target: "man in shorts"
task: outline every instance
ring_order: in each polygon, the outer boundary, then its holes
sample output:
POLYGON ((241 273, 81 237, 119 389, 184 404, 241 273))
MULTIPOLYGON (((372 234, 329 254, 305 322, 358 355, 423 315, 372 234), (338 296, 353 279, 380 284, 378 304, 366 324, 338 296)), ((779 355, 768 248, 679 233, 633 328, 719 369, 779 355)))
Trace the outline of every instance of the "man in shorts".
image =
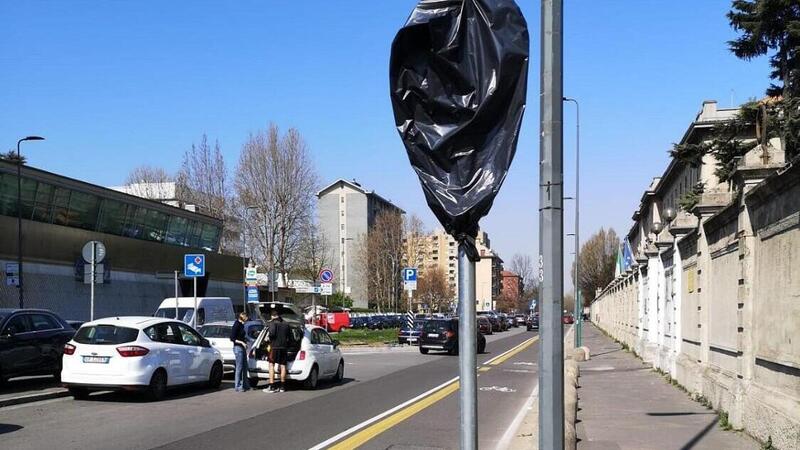
POLYGON ((285 392, 285 386, 287 367, 287 354, 290 341, 290 328, 288 323, 284 322, 276 309, 272 309, 271 314, 271 319, 268 326, 268 333, 270 349, 268 354, 269 370, 269 387, 263 390, 265 392, 285 392), (280 370, 280 383, 276 384, 274 380, 276 370, 280 370))

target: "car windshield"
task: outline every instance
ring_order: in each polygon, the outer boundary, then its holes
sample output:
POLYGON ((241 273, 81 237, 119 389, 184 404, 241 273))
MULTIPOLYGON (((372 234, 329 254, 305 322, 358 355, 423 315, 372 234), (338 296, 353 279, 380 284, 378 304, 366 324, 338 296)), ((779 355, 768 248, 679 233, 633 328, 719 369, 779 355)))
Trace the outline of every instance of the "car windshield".
MULTIPOLYGON (((159 318, 176 319, 175 314, 175 308, 161 308, 157 310, 154 316, 159 318)), ((178 308, 178 319, 187 323, 191 321, 193 308, 178 308)))
POLYGON ((206 325, 201 327, 199 331, 202 336, 208 338, 229 338, 231 335, 231 326, 225 325, 206 325))
POLYGON ((449 321, 445 320, 430 320, 425 323, 424 327, 424 331, 429 332, 443 332, 449 330, 449 321))
POLYGON ((74 336, 74 341, 81 344, 98 345, 116 345, 131 342, 136 340, 138 336, 139 330, 137 329, 122 327, 111 325, 94 325, 81 327, 74 336))

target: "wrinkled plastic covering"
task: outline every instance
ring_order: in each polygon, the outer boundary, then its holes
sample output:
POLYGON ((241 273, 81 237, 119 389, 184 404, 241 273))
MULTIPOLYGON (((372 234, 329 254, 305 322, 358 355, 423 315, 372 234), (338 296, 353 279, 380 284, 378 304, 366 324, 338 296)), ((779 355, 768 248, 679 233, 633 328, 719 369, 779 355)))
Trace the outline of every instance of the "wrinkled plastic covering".
POLYGON ((507 173, 515 152, 525 105, 529 50, 529 37, 526 22, 514 0, 421 0, 393 42, 390 66, 391 97, 397 128, 406 148, 410 161, 420 180, 428 204, 447 232, 454 236, 474 262, 480 259, 475 244, 479 220, 488 213, 507 173))

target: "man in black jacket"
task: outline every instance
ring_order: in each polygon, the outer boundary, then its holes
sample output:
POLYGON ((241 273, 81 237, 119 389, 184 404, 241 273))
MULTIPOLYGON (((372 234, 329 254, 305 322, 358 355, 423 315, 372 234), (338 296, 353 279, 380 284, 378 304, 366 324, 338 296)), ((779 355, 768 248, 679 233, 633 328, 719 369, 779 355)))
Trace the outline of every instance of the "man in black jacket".
POLYGON ((289 325, 282 320, 278 311, 274 308, 271 312, 271 320, 268 327, 268 335, 270 348, 268 357, 269 367, 269 387, 263 390, 265 392, 285 392, 285 385, 287 366, 287 357, 288 349, 290 344, 291 332, 289 325), (275 366, 278 366, 280 373, 280 385, 274 384, 275 366))
POLYGON ((241 312, 232 327, 230 339, 233 343, 233 349, 235 357, 235 392, 243 392, 250 389, 248 378, 247 341, 244 327, 244 323, 249 319, 247 313, 241 312))

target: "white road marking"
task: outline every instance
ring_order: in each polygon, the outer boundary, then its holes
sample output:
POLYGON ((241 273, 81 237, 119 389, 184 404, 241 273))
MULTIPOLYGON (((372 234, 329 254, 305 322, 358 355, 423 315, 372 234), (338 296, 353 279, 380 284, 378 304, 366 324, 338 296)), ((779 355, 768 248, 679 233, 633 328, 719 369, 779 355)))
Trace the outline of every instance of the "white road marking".
POLYGON ((533 370, 521 369, 503 369, 504 372, 517 373, 528 373, 530 374, 537 373, 537 372, 533 370))
POLYGON ((531 362, 516 362, 512 364, 515 365, 520 365, 531 366, 535 366, 538 364, 531 362))
POLYGON ((459 377, 455 377, 409 400, 386 411, 346 430, 310 448, 309 450, 320 450, 342 439, 347 436, 356 432, 404 408, 409 405, 414 403, 444 388, 459 379, 459 377))
POLYGON ((537 383, 528 399, 518 412, 501 438, 496 447, 496 450, 505 450, 509 448, 521 425, 526 416, 532 409, 537 398, 538 398, 539 386, 537 383))
POLYGON ((511 388, 505 387, 494 386, 490 386, 488 387, 481 387, 480 390, 485 392, 490 391, 500 392, 505 393, 512 393, 516 392, 516 390, 511 388))

